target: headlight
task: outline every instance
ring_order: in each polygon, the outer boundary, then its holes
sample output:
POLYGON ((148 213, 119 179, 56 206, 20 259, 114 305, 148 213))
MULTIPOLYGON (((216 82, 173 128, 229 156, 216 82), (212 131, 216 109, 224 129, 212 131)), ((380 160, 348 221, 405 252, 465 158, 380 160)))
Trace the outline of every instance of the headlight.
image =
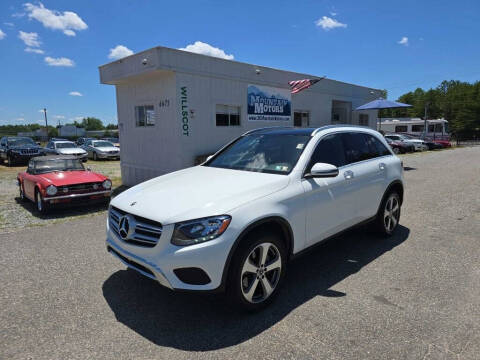
POLYGON ((106 189, 110 189, 112 185, 112 182, 109 180, 105 180, 102 184, 102 186, 106 189))
POLYGON ((176 223, 171 242, 173 245, 184 246, 200 243, 214 239, 223 234, 223 233, 227 228, 231 221, 231 217, 227 215, 198 219, 180 223, 176 223))
POLYGON ((50 196, 52 196, 56 194, 58 190, 57 191, 57 187, 53 185, 49 185, 46 189, 46 193, 50 196))

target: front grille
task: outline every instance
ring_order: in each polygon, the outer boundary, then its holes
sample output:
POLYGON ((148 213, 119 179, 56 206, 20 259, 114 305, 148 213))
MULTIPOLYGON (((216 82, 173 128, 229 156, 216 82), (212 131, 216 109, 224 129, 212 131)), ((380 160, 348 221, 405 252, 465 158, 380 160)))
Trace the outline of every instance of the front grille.
POLYGON ((63 186, 58 187, 59 194, 60 193, 65 193, 76 194, 92 192, 104 190, 102 186, 102 183, 98 182, 93 182, 91 183, 86 183, 63 186))
POLYGON ((39 152, 39 150, 37 149, 22 149, 21 152, 23 154, 38 154, 39 152))
POLYGON ((109 217, 108 217, 110 226, 114 233, 122 240, 130 244, 146 247, 153 247, 157 244, 162 232, 162 225, 155 221, 131 214, 130 214, 115 207, 111 206, 109 210, 109 217), (128 215, 133 220, 133 224, 129 224, 129 235, 125 238, 122 237, 120 233, 120 222, 121 218, 128 215))
POLYGON ((111 151, 108 151, 108 153, 112 154, 116 154, 119 152, 115 150, 111 151))

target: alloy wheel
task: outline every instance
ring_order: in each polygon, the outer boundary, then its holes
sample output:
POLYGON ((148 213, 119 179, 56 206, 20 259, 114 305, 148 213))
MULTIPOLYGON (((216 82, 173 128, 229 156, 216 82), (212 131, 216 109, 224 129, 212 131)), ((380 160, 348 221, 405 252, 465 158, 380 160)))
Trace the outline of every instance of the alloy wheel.
POLYGON ((395 194, 391 194, 387 200, 385 204, 384 215, 383 220, 384 218, 384 224, 386 231, 390 233, 394 230, 398 223, 400 214, 400 206, 398 196, 395 194))
POLYGON ((264 301, 271 296, 279 282, 282 269, 282 263, 281 254, 277 247, 271 243, 261 243, 254 248, 246 258, 241 271, 240 284, 243 296, 249 303, 259 303, 264 301))

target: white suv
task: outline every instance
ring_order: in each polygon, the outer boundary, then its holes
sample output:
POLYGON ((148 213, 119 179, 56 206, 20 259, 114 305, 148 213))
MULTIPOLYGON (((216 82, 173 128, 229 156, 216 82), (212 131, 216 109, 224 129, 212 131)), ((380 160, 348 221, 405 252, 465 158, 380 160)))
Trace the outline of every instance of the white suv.
POLYGON ((394 155, 381 135, 376 131, 364 127, 344 126, 325 126, 320 128, 269 128, 250 131, 227 145, 201 165, 185 169, 152 179, 129 189, 112 200, 108 215, 106 244, 108 251, 129 267, 173 290, 220 291, 226 290, 234 302, 249 310, 259 309, 271 301, 277 293, 285 274, 288 261, 301 251, 356 225, 370 221, 384 235, 391 235, 399 221, 403 195, 403 168, 400 159, 394 155))

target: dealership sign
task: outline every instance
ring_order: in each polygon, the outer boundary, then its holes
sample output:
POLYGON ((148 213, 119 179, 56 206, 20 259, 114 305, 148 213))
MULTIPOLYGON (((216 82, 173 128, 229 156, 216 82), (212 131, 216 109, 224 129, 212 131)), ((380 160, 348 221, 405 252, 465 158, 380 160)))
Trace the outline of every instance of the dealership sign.
POLYGON ((289 89, 276 88, 257 85, 248 85, 247 94, 247 116, 249 121, 289 121, 291 118, 291 94, 289 89))

